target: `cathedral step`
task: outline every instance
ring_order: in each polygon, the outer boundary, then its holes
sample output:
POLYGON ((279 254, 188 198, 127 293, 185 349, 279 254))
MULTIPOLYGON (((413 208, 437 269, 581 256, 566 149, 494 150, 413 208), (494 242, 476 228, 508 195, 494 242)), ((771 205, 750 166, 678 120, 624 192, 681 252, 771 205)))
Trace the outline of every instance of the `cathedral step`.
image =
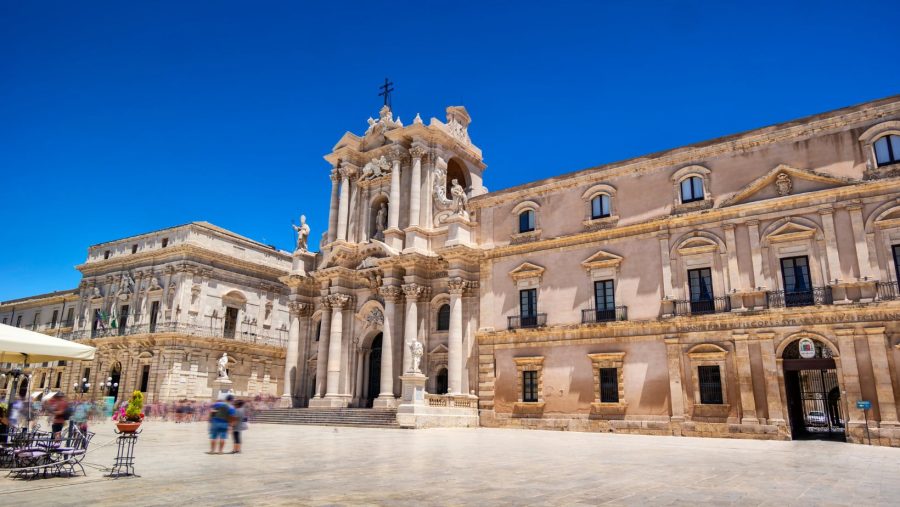
POLYGON ((399 428, 396 419, 396 410, 387 409, 382 410, 351 408, 323 409, 293 408, 291 409, 273 409, 259 412, 254 415, 253 422, 275 424, 318 425, 333 426, 360 427, 399 428))

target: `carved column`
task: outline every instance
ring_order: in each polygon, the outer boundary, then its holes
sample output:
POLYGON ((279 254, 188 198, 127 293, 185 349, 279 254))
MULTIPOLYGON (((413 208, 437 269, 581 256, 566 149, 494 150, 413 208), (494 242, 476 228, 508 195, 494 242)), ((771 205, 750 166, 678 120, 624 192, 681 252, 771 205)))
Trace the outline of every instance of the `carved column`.
POLYGON ((458 277, 448 279, 448 285, 450 296, 450 317, 448 339, 448 394, 462 394, 462 356, 463 352, 462 333, 462 306, 461 297, 467 286, 467 282, 458 277))
POLYGON ((400 300, 402 292, 399 286, 385 286, 380 289, 380 293, 384 300, 384 320, 382 334, 382 350, 380 374, 380 391, 376 406, 393 406, 395 400, 393 390, 394 375, 393 352, 393 346, 394 340, 393 335, 396 318, 396 303, 400 300))
POLYGON ((331 172, 330 177, 332 184, 330 201, 329 222, 328 234, 327 239, 329 244, 337 238, 337 228, 339 209, 338 193, 339 189, 340 176, 337 167, 331 172))
POLYGON ((320 398, 324 397, 326 390, 327 363, 329 346, 329 338, 331 330, 331 318, 332 312, 326 300, 323 297, 323 310, 321 320, 317 353, 316 383, 315 386, 316 392, 314 397, 320 398))
POLYGON ((864 329, 867 339, 874 376, 881 426, 894 426, 898 425, 897 411, 893 387, 890 374, 890 367, 887 355, 887 347, 884 327, 869 327, 864 329))
POLYGON ((350 178, 353 173, 353 168, 346 166, 342 166, 339 171, 341 177, 338 218, 337 227, 337 239, 345 241, 347 240, 350 197, 350 178))
POLYGON ((370 349, 360 347, 357 352, 358 357, 356 371, 355 394, 354 398, 357 400, 358 406, 361 406, 364 396, 363 390, 364 384, 363 385, 364 371, 364 365, 367 361, 367 355, 370 349))
POLYGON ((667 362, 669 378, 671 414, 671 420, 674 422, 683 422, 685 418, 684 415, 684 399, 682 383, 680 348, 677 338, 665 338, 667 353, 667 362))
POLYGON ((293 407, 293 402, 294 384, 291 373, 292 369, 296 367, 298 363, 299 346, 300 336, 300 321, 301 313, 305 310, 307 305, 292 300, 288 305, 290 314, 290 319, 289 338, 286 352, 284 377, 284 389, 282 397, 282 405, 288 407, 293 407))
POLYGON ((767 332, 761 332, 757 334, 759 341, 763 369, 764 373, 767 405, 768 411, 767 423, 771 425, 781 425, 785 424, 780 392, 779 377, 779 373, 775 354, 774 339, 775 333, 767 332))
POLYGON ((753 279, 752 283, 754 288, 767 287, 767 282, 763 270, 763 261, 760 243, 759 228, 758 230, 759 223, 756 219, 747 222, 749 238, 751 250, 751 260, 753 272, 753 279))
POLYGON ((330 336, 328 350, 326 389, 326 397, 339 397, 340 384, 342 341, 343 319, 342 313, 347 306, 350 300, 350 296, 343 294, 332 294, 326 297, 327 303, 332 309, 332 314, 330 326, 330 336))
POLYGON ((419 222, 421 191, 421 166, 422 158, 425 154, 426 150, 419 146, 414 146, 408 151, 412 157, 412 168, 410 190, 409 226, 418 226, 419 222))
POLYGON ((741 424, 758 424, 759 420, 757 415, 755 399, 754 393, 747 334, 734 334, 735 353, 734 355, 740 392, 741 411, 742 413, 741 424))
POLYGON ((398 152, 392 161, 392 170, 390 178, 389 209, 389 217, 388 228, 395 229, 399 229, 399 220, 401 200, 400 193, 400 174, 401 158, 398 152))
POLYGON ((864 425, 864 416, 861 410, 856 407, 856 400, 862 400, 860 386, 858 364, 855 349, 854 336, 854 329, 850 328, 836 329, 835 332, 838 338, 838 345, 840 354, 840 367, 843 379, 843 390, 846 395, 841 397, 845 399, 848 414, 849 424, 864 425))
POLYGON ((818 211, 821 217, 825 239, 825 251, 829 272, 829 276, 826 280, 826 284, 829 282, 840 278, 841 272, 836 235, 835 231, 832 208, 827 208, 818 211))
POLYGON ((415 283, 411 283, 402 286, 406 299, 406 310, 404 324, 403 374, 411 371, 412 359, 410 351, 410 346, 414 341, 418 341, 418 320, 417 301, 426 293, 426 287, 420 285, 415 283))
POLYGON ((851 220, 852 230, 854 237, 858 268, 860 278, 868 280, 872 280, 875 276, 872 269, 862 213, 862 205, 858 203, 854 203, 847 207, 851 220))

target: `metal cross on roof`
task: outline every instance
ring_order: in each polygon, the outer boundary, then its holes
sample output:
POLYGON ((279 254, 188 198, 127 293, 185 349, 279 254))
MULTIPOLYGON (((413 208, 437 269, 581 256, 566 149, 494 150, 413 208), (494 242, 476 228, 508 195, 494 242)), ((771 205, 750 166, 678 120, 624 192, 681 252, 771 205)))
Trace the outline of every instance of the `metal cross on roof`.
POLYGON ((378 95, 384 97, 384 105, 390 108, 391 106, 391 100, 390 95, 393 90, 394 92, 393 83, 388 80, 388 78, 385 78, 385 83, 378 88, 382 90, 378 95))

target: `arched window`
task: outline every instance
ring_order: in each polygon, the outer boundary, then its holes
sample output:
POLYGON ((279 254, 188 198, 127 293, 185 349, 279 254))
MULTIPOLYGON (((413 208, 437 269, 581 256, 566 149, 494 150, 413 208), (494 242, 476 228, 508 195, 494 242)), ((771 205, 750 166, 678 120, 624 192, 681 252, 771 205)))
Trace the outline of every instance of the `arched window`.
POLYGON ((591 199, 591 218, 594 219, 602 218, 610 216, 610 197, 605 194, 599 194, 591 199))
POLYGON ((519 232, 521 233, 530 232, 535 230, 535 214, 534 210, 529 209, 522 211, 519 215, 519 232))
POLYGON ((681 181, 680 185, 681 191, 681 203, 687 203, 699 201, 704 199, 703 181, 701 177, 697 176, 691 176, 681 181))
POLYGON ((895 135, 891 134, 882 137, 874 142, 874 146, 877 164, 879 167, 900 162, 900 135, 895 135))
POLYGON ((450 315, 450 304, 443 304, 439 309, 437 317, 437 331, 449 331, 450 315))

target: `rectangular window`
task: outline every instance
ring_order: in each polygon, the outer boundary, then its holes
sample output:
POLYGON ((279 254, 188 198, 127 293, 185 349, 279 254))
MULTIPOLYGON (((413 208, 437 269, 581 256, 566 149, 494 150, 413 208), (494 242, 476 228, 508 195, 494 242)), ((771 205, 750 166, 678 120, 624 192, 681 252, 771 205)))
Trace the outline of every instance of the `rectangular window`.
POLYGON ((54 310, 52 314, 50 328, 55 328, 58 322, 59 310, 54 310))
POLYGON ((682 203, 688 203, 703 200, 704 196, 702 180, 700 177, 693 176, 686 179, 681 182, 681 187, 682 203))
POLYGON ((104 260, 109 259, 110 255, 110 250, 106 250, 104 253, 104 260))
POLYGON ((598 322, 609 321, 615 321, 615 315, 614 283, 613 280, 594 281, 594 292, 596 317, 598 322))
POLYGON ((35 313, 31 327, 32 331, 33 330, 37 329, 38 326, 40 321, 40 312, 36 312, 38 313, 35 313))
POLYGON ((521 233, 534 231, 535 227, 535 221, 534 219, 535 215, 533 210, 526 210, 519 214, 519 232, 521 233))
POLYGON ((150 371, 150 365, 144 365, 142 371, 140 389, 141 392, 147 392, 148 390, 149 379, 150 371))
POLYGON ((812 288, 808 260, 807 256, 800 256, 798 257, 784 258, 780 259, 782 274, 782 279, 784 286, 784 304, 789 307, 794 306, 807 306, 815 304, 815 297, 812 288))
POLYGON ((894 260, 895 274, 899 282, 900 280, 900 245, 892 245, 892 251, 894 260))
POLYGON ((45 371, 42 375, 40 385, 41 388, 44 388, 45 386, 47 375, 45 371))
POLYGON ((618 368, 600 368, 600 401, 604 403, 619 403, 618 378, 618 368))
POLYGON ((520 312, 521 326, 525 327, 537 325, 537 314, 536 289, 526 289, 524 290, 520 290, 520 312))
POLYGON ((166 248, 168 245, 168 238, 163 238, 161 242, 161 246, 162 248, 166 248))
POLYGON ((69 308, 68 312, 67 313, 65 325, 66 327, 70 327, 74 325, 74 308, 69 308))
POLYGON ((16 328, 21 327, 21 325, 22 315, 18 315, 16 321, 16 328))
POLYGON ((591 201, 591 215, 592 219, 596 219, 600 218, 609 217, 610 215, 609 196, 605 195, 597 195, 591 201))
POLYGON ((132 245, 132 254, 136 254, 138 249, 138 245, 137 244, 133 244, 135 245, 132 245))
POLYGON ((321 336, 322 328, 322 324, 321 319, 317 324, 315 336, 315 341, 319 341, 321 336))
POLYGON ((723 397, 720 368, 717 364, 713 366, 698 366, 698 373, 700 393, 700 398, 701 404, 723 404, 723 397))
POLYGON ((537 371, 523 371, 523 402, 538 402, 538 390, 537 371))
POLYGON ((56 381, 54 387, 54 388, 58 389, 61 387, 62 373, 63 372, 58 372, 57 374, 56 381))
POLYGON ((688 271, 690 298, 691 301, 708 301, 713 299, 713 291, 711 275, 711 268, 702 268, 700 269, 693 269, 688 271))
POLYGON ((150 332, 152 333, 156 331, 157 324, 158 320, 159 306, 160 305, 159 301, 154 301, 151 306, 150 315, 150 332))

